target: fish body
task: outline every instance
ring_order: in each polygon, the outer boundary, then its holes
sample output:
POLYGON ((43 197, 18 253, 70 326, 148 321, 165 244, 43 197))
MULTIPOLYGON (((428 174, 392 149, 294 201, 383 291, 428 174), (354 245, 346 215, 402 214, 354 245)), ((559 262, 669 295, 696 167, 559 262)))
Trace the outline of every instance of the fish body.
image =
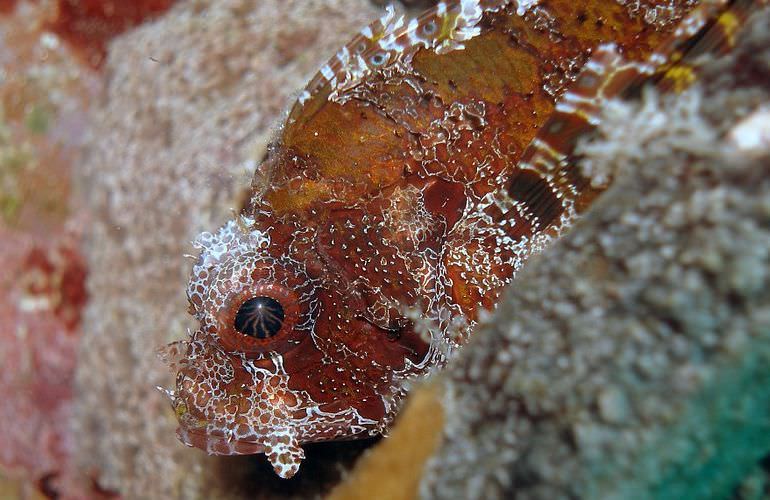
POLYGON ((178 370, 176 391, 170 391, 182 441, 217 455, 265 453, 280 477, 291 477, 300 467, 303 443, 370 436, 386 432, 410 383, 443 365, 451 352, 463 344, 482 310, 490 309, 525 261, 565 230, 606 186, 606 180, 589 179, 574 167, 573 150, 576 140, 594 128, 603 102, 652 79, 663 88, 686 85, 693 73, 684 56, 697 45, 689 42, 721 27, 721 41, 730 38, 729 2, 669 1, 665 2, 460 0, 442 2, 413 22, 395 17, 393 10, 363 30, 334 56, 301 93, 253 179, 250 199, 241 213, 214 233, 203 233, 194 243, 200 250, 187 290, 191 312, 201 324, 188 340, 169 346, 178 370), (434 326, 424 331, 414 320, 434 326))

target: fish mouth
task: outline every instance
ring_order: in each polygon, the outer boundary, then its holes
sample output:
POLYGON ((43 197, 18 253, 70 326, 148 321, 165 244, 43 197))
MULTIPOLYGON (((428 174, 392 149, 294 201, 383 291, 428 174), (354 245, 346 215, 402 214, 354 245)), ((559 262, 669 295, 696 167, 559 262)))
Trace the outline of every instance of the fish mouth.
POLYGON ((248 438, 234 438, 224 432, 207 428, 187 428, 181 423, 176 432, 180 440, 186 445, 199 448, 211 455, 244 455, 264 453, 274 470, 281 478, 288 479, 295 475, 305 457, 304 451, 299 444, 295 435, 287 431, 263 435, 255 434, 265 442, 257 442, 248 438))
POLYGON ((266 445, 256 441, 226 436, 224 432, 220 431, 212 431, 205 427, 199 428, 185 426, 180 424, 177 429, 176 433, 179 440, 187 446, 197 448, 207 452, 210 455, 230 456, 231 455, 248 455, 266 453, 266 445))
POLYGON ((206 419, 196 418, 187 411, 186 405, 180 404, 176 409, 179 424, 176 432, 180 441, 188 446, 200 449, 211 455, 247 455, 263 453, 267 454, 279 444, 289 445, 289 440, 298 447, 303 443, 339 440, 351 440, 368 437, 381 426, 379 421, 363 417, 346 401, 340 400, 322 408, 318 407, 306 414, 317 419, 308 421, 280 420, 269 425, 235 424, 215 419, 206 419))
MULTIPOLYGON (((210 455, 224 456, 268 454, 267 446, 263 443, 250 439, 243 439, 225 436, 222 432, 212 432, 205 428, 189 428, 179 425, 176 431, 177 438, 186 446, 199 449, 210 455)), ((312 440, 316 442, 349 441, 371 437, 366 431, 355 434, 351 434, 340 437, 335 437, 324 440, 312 440)))
POLYGON ((268 422, 253 419, 249 422, 231 417, 223 418, 206 418, 194 409, 189 408, 178 392, 172 399, 179 425, 177 435, 181 442, 188 446, 200 449, 211 455, 251 455, 264 453, 277 475, 283 478, 290 478, 298 471, 305 456, 301 443, 356 439, 381 431, 381 422, 361 415, 356 408, 345 399, 324 405, 315 404, 298 413, 282 411, 283 415, 272 415, 268 422))

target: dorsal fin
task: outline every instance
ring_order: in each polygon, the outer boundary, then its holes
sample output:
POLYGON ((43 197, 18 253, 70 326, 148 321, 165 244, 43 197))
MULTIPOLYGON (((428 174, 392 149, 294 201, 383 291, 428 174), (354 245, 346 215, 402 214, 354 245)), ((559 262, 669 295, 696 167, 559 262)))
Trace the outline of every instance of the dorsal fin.
POLYGON ((450 0, 441 2, 408 23, 403 16, 397 17, 393 6, 388 6, 383 16, 363 29, 347 44, 340 49, 318 72, 299 95, 296 109, 325 88, 331 93, 353 86, 371 71, 390 64, 400 55, 408 55, 421 48, 431 48, 440 53, 462 48, 462 42, 478 34, 477 24, 485 12, 496 11, 512 2, 512 0, 490 0, 472 1, 450 0))

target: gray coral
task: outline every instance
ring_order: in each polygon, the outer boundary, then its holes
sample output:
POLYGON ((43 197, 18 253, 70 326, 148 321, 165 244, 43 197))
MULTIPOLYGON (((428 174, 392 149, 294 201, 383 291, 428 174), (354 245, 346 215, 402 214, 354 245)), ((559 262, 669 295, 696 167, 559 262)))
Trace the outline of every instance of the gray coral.
POLYGON ((491 319, 447 370, 444 441, 424 477, 421 493, 429 498, 702 498, 761 493, 770 450, 770 230, 770 144, 741 151, 729 130, 755 110, 766 125, 770 115, 761 104, 770 102, 770 10, 755 16, 735 53, 707 64, 701 85, 681 95, 662 97, 648 93, 642 103, 609 106, 598 138, 583 147, 588 160, 583 166, 594 176, 616 180, 566 238, 529 262, 491 319))

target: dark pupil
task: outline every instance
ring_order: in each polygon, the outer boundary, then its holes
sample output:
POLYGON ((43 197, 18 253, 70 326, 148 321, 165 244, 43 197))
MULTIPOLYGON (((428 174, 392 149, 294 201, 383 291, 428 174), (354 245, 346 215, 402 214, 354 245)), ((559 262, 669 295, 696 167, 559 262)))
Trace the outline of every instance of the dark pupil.
POLYGON ((277 334, 280 329, 285 316, 284 311, 279 302, 269 297, 262 296, 258 296, 245 301, 240 307, 235 317, 234 324, 235 329, 242 333, 256 338, 263 339, 271 337, 277 334))

